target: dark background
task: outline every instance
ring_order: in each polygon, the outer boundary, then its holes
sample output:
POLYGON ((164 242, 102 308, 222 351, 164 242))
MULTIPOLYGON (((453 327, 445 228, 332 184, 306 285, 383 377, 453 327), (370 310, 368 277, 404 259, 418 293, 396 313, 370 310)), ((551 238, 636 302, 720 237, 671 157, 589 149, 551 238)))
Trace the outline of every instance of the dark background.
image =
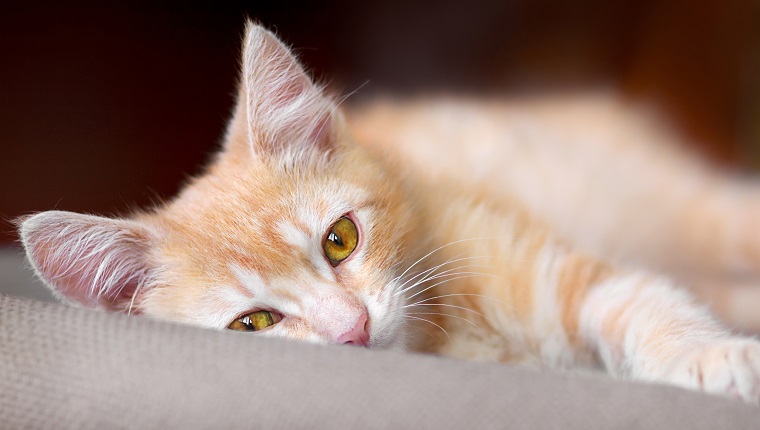
MULTIPOLYGON (((196 171, 215 149, 232 105, 241 36, 246 15, 261 22, 294 46, 308 68, 338 93, 348 93, 369 79, 358 98, 382 91, 408 94, 447 90, 475 92, 554 91, 561 88, 603 84, 617 87, 631 97, 653 101, 663 107, 702 153, 718 164, 754 171, 760 164, 760 2, 752 0, 630 1, 585 0, 570 2, 559 0, 472 1, 454 2, 287 2, 281 1, 182 3, 81 4, 28 2, 0 3, 0 217, 5 220, 30 212, 53 208, 107 214, 128 212, 129 208, 172 195, 186 177, 196 171)), ((11 224, 0 220, 0 243, 16 241, 11 224)))

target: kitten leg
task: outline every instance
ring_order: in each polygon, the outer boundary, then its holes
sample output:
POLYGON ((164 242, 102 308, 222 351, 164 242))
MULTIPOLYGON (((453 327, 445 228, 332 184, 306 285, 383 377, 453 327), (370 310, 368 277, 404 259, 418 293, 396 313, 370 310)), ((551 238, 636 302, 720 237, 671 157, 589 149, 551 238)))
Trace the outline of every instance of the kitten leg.
POLYGON ((756 403, 760 402, 760 342, 751 338, 735 336, 717 322, 704 307, 698 306, 687 292, 676 288, 666 279, 635 275, 612 276, 591 288, 580 310, 578 327, 580 336, 595 350, 610 373, 617 376, 640 380, 667 383, 712 393, 739 397, 748 402, 756 403))

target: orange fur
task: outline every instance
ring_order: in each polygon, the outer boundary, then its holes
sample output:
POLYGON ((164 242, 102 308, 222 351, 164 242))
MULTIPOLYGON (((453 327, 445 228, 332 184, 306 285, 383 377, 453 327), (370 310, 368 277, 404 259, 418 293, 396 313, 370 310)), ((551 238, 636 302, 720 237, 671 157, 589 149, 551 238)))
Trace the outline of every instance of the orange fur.
POLYGON ((580 310, 589 290, 611 276, 613 270, 605 265, 581 255, 574 254, 567 257, 563 264, 559 278, 558 299, 562 306, 562 322, 573 345, 578 345, 579 317, 580 310))
POLYGON ((225 145, 203 174, 193 180, 171 201, 129 219, 113 221, 57 212, 35 215, 21 225, 21 235, 33 265, 50 286, 76 302, 221 329, 253 310, 277 312, 283 319, 259 333, 330 344, 365 331, 371 347, 412 349, 457 357, 531 363, 554 367, 601 366, 615 376, 667 382, 758 402, 760 394, 760 342, 732 335, 669 279, 638 273, 641 268, 660 269, 676 277, 695 271, 727 278, 737 273, 756 274, 760 240, 741 235, 753 225, 741 212, 760 199, 759 191, 701 165, 675 148, 673 135, 655 121, 607 93, 493 101, 457 100, 383 101, 342 111, 306 74, 287 48, 266 30, 250 24, 246 37, 238 103, 226 134, 225 145), (359 237, 355 251, 341 263, 329 262, 321 249, 332 224, 346 215, 356 225, 359 237), (110 280, 126 279, 138 287, 128 297, 110 280), (699 367, 699 380, 690 377, 692 367, 699 367), (77 264, 82 254, 93 264, 77 264))

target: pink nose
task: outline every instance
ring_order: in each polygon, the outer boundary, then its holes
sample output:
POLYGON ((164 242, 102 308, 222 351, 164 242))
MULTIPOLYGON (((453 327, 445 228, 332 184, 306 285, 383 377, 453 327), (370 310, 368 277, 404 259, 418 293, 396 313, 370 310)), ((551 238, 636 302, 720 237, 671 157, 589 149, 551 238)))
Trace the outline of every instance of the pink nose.
POLYGON ((351 330, 341 335, 337 339, 337 343, 342 344, 348 344, 364 346, 368 346, 370 338, 369 334, 367 331, 367 325, 368 317, 366 313, 362 313, 351 330))

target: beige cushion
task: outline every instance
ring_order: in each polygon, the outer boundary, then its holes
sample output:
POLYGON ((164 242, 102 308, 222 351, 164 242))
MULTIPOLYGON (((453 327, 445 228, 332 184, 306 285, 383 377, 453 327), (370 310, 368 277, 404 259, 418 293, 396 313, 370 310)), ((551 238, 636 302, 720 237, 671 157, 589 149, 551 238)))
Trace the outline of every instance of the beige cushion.
POLYGON ((560 374, 494 364, 464 362, 434 357, 340 346, 327 347, 231 332, 219 332, 179 325, 9 297, 0 297, 0 428, 5 429, 217 428, 330 429, 396 428, 621 429, 760 429, 760 409, 741 403, 667 387, 611 381, 601 377, 560 374))

